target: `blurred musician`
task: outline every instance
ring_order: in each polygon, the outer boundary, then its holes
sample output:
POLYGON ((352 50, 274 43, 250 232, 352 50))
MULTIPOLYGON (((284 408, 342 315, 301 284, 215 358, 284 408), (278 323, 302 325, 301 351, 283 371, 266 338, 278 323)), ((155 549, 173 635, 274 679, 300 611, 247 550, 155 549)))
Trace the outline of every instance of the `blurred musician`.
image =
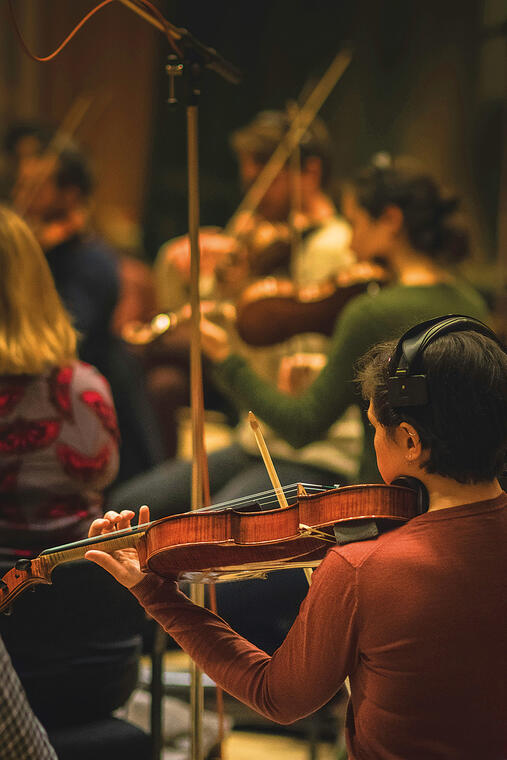
MULTIPOLYGON (((267 190, 254 213, 244 212, 234 217, 228 228, 228 236, 214 230, 201 232, 201 257, 202 261, 201 292, 204 297, 229 297, 237 295, 253 278, 273 274, 290 276, 301 282, 322 280, 353 261, 349 246, 350 228, 337 211, 327 192, 332 175, 333 144, 324 124, 317 118, 302 138, 300 145, 300 167, 290 162, 283 166, 267 190)), ((236 155, 241 183, 245 192, 251 187, 290 127, 289 117, 282 111, 262 111, 247 125, 231 134, 231 145, 236 155)), ((155 266, 160 309, 175 310, 188 300, 190 265, 188 238, 184 237, 165 244, 160 250, 155 266)))
MULTIPOLYGON (((325 125, 317 118, 303 137, 300 148, 301 160, 300 171, 290 163, 283 166, 265 194, 253 216, 246 212, 235 217, 231 236, 209 228, 200 233, 201 257, 200 291, 202 297, 221 301, 235 298, 250 282, 266 275, 289 277, 296 284, 318 284, 349 267, 355 259, 349 248, 350 228, 339 214, 327 192, 332 176, 332 143, 325 125), (296 211, 293 207, 295 189, 300 200, 296 211)), ((167 454, 174 455, 177 444, 177 409, 189 400, 188 334, 180 330, 178 334, 166 335, 147 352, 152 366, 148 373, 148 388, 162 423, 167 454)), ((251 123, 233 133, 231 143, 237 158, 241 182, 245 192, 252 185, 289 129, 290 121, 285 112, 265 111, 258 114, 251 123)), ((155 263, 156 284, 159 308, 164 311, 175 311, 189 299, 190 251, 188 237, 184 236, 166 244, 161 248, 155 263)), ((354 473, 354 457, 347 452, 341 457, 336 455, 336 447, 317 452, 295 453, 279 441, 279 455, 334 473, 328 477, 350 478, 354 473)), ((276 383, 281 356, 295 351, 295 343, 269 350, 251 352, 234 336, 240 351, 247 354, 264 377, 276 383)), ((228 408, 205 364, 205 401, 208 408, 228 408)), ((324 351, 325 340, 297 341, 297 350, 311 353, 324 351)), ((257 452, 246 426, 240 428, 241 446, 257 459, 257 452)), ((307 367, 299 369, 299 376, 307 374, 307 367)))
POLYGON ((142 371, 135 357, 129 355, 120 341, 112 334, 111 323, 118 301, 120 285, 117 256, 107 243, 93 231, 90 216, 94 180, 90 165, 82 150, 67 136, 51 139, 41 131, 39 149, 17 161, 17 172, 11 193, 14 206, 26 219, 44 251, 59 294, 72 317, 80 336, 79 357, 98 368, 110 382, 117 410, 121 436, 120 480, 142 472, 157 462, 160 456, 160 445, 150 406, 144 396, 142 371))
MULTIPOLYGON (((507 356, 486 326, 460 317, 437 319, 414 326, 401 340, 376 347, 362 360, 361 387, 375 439, 377 466, 386 484, 401 476, 416 478, 426 490, 427 501, 421 505, 422 512, 402 526, 371 539, 332 545, 313 577, 312 584, 287 636, 272 657, 239 635, 227 614, 221 618, 187 600, 174 579, 141 572, 136 550, 116 551, 115 556, 90 550, 85 557, 100 564, 126 586, 215 683, 269 719, 286 724, 315 712, 336 694, 348 676, 350 688, 346 725, 347 754, 350 760, 477 760, 501 760, 507 746, 506 682, 507 678, 507 601, 505 591, 507 557, 502 539, 507 531, 507 496, 498 483, 507 450, 507 356), (410 379, 391 388, 391 378, 405 365, 410 379)), ((134 512, 109 513, 92 524, 91 536, 127 527, 134 512)), ((262 599, 259 608, 248 612, 259 617, 271 614, 262 599)), ((249 582, 223 586, 240 586, 238 596, 248 592, 249 582)), ((141 507, 140 521, 149 520, 148 507, 141 507)))

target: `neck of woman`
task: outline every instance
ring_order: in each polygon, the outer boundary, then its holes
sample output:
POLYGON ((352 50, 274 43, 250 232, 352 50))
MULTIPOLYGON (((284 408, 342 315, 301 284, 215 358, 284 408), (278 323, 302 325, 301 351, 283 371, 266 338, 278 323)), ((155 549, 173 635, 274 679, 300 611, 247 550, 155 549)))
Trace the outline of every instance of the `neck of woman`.
POLYGON ((387 256, 390 267, 399 283, 409 286, 424 285, 432 285, 445 282, 450 282, 454 279, 449 272, 425 253, 416 250, 405 244, 401 243, 391 250, 387 256))
POLYGON ((429 511, 435 511, 452 507, 493 499, 497 497, 503 492, 498 479, 488 482, 469 484, 464 484, 436 475, 429 475, 425 480, 425 484, 428 490, 430 504, 429 511))

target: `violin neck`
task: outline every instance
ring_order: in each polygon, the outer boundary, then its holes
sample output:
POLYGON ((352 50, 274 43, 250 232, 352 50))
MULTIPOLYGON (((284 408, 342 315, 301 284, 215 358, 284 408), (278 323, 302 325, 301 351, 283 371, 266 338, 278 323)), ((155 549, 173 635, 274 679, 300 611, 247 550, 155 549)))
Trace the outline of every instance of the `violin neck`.
POLYGON ((55 567, 62 564, 83 559, 87 551, 91 549, 95 549, 109 553, 121 549, 136 548, 145 530, 139 530, 134 528, 127 531, 104 535, 48 549, 41 553, 37 559, 41 561, 50 571, 55 567))
POLYGON ((33 560, 27 559, 19 559, 14 567, 6 573, 0 581, 0 612, 7 610, 11 606, 13 600, 25 590, 35 584, 51 584, 51 574, 55 567, 62 564, 82 559, 90 548, 95 548, 111 553, 119 549, 135 548, 145 532, 146 524, 134 528, 84 540, 46 550, 33 560))

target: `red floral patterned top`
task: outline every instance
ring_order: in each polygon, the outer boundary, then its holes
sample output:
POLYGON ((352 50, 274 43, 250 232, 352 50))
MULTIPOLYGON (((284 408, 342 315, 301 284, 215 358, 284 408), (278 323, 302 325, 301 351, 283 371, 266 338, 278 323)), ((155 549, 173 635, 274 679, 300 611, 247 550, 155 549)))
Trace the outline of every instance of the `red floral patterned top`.
POLYGON ((93 366, 77 361, 39 376, 20 375, 0 376, 0 548, 31 555, 45 548, 85 537, 90 522, 102 512, 102 491, 115 478, 118 468, 118 430, 115 411, 108 383, 93 366))

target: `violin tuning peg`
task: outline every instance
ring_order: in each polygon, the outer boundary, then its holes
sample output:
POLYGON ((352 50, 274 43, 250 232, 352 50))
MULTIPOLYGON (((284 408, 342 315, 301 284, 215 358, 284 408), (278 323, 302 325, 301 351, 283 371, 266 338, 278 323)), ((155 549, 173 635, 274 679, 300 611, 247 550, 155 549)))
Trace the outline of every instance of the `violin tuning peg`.
POLYGON ((29 559, 21 558, 16 561, 15 566, 17 570, 25 571, 29 571, 31 568, 31 560, 29 559))
POLYGON ((12 606, 8 606, 10 607, 7 607, 2 611, 4 615, 9 616, 12 614, 12 606))

